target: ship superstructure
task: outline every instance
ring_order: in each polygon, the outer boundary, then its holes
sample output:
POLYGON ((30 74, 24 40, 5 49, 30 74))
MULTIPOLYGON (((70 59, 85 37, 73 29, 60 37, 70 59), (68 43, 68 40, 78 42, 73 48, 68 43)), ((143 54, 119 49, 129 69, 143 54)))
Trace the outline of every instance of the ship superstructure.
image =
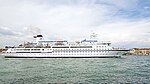
POLYGON ((127 50, 117 50, 112 47, 111 48, 111 43, 110 41, 100 42, 95 39, 95 35, 91 35, 91 38, 89 39, 85 39, 81 41, 71 42, 69 42, 65 40, 51 40, 49 41, 43 40, 43 36, 41 35, 37 35, 33 37, 37 40, 34 42, 29 42, 22 44, 18 45, 20 46, 8 48, 8 50, 4 52, 5 57, 14 58, 20 57, 27 58, 33 57, 34 58, 62 58, 69 57, 69 58, 73 57, 77 58, 81 57, 88 58, 96 57, 101 58, 101 57, 105 58, 114 57, 120 57, 122 53, 123 52, 127 50))

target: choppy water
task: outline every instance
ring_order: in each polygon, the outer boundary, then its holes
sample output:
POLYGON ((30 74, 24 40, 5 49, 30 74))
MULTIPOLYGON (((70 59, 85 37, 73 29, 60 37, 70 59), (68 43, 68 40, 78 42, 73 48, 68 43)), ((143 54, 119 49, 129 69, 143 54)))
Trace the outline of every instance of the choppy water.
POLYGON ((19 59, 11 58, 11 59, 0 57, 0 84, 43 84, 60 83, 58 84, 65 83, 63 84, 68 83, 68 84, 73 83, 77 83, 75 84, 82 83, 88 83, 92 84, 101 83, 109 83, 113 84, 120 83, 136 83, 134 84, 141 83, 146 83, 146 84, 150 83, 150 56, 128 56, 130 57, 118 58, 58 58, 40 59, 19 59))

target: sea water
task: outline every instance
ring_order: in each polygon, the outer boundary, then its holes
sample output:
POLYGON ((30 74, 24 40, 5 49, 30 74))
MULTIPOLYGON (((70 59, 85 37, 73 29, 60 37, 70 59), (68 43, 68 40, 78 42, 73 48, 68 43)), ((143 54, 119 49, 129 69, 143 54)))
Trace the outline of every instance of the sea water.
POLYGON ((135 84, 140 83, 144 84, 143 83, 147 84, 150 83, 150 56, 127 56, 120 58, 46 58, 34 58, 26 58, 28 59, 22 58, 5 58, 2 56, 0 56, 0 84, 54 84, 79 84, 77 83, 84 84, 94 84, 105 83, 109 84, 124 83, 131 83, 135 84))

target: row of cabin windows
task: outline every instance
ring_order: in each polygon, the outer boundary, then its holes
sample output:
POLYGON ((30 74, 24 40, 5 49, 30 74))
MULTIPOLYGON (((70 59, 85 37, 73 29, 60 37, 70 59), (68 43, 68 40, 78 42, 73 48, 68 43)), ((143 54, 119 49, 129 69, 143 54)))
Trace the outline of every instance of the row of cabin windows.
POLYGON ((51 49, 54 50, 63 50, 61 51, 66 50, 75 50, 73 51, 82 50, 80 51, 85 50, 92 50, 90 51, 95 50, 112 50, 109 48, 106 49, 106 48, 103 49, 51 49))
MULTIPOLYGON (((96 49, 42 49, 42 51, 47 50, 98 50, 96 49)), ((34 51, 40 51, 40 49, 14 49, 14 51, 31 51, 29 50, 34 51)), ((100 48, 102 49, 97 49, 100 50, 111 50, 108 48, 100 48)))
MULTIPOLYGON (((100 54, 38 54, 39 55, 109 55, 105 53, 106 54, 102 53, 100 54)), ((26 54, 19 54, 17 55, 25 55, 26 54)), ((30 55, 36 55, 38 55, 36 54, 31 54, 30 55)), ((27 54, 26 55, 28 55, 30 54, 27 54)))
POLYGON ((14 49, 14 51, 31 51, 29 50, 36 51, 40 51, 40 49, 14 49))
MULTIPOLYGON (((98 50, 96 49, 41 49, 44 50, 98 50)), ((36 51, 40 51, 40 49, 14 49, 14 51, 31 51, 29 50, 36 51)), ((106 48, 102 49, 100 50, 106 50, 106 48)), ((107 48, 108 50, 110 49, 108 48, 107 48)))
POLYGON ((50 54, 53 55, 109 55, 107 54, 50 54))
MULTIPOLYGON (((59 52, 64 53, 69 53, 67 52, 72 53, 79 53, 80 52, 85 53, 89 52, 92 53, 90 52, 94 53, 99 52, 108 53, 110 51, 93 51, 95 52, 91 51, 56 51, 53 53, 61 53, 59 52)), ((11 52, 5 52, 8 53, 13 53, 11 52)))
POLYGON ((109 48, 111 47, 105 46, 96 46, 96 48, 101 49, 109 48))
POLYGON ((108 51, 53 51, 57 53, 59 52, 66 53, 70 52, 68 53, 74 53, 83 52, 87 52, 85 53, 90 52, 90 53, 93 52, 110 52, 108 51))

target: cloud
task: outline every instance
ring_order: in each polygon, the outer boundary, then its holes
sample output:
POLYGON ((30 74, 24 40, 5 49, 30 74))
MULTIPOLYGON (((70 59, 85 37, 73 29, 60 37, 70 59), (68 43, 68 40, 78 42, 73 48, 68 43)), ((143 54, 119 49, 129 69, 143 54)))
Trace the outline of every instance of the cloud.
POLYGON ((115 22, 108 24, 103 25, 98 27, 100 29, 102 29, 98 32, 102 34, 104 38, 102 39, 106 38, 114 41, 120 40, 119 41, 123 40, 121 41, 140 41, 149 37, 148 36, 146 33, 149 31, 150 31, 148 28, 149 28, 150 24, 150 22, 146 20, 141 20, 139 21, 125 21, 115 22))
POLYGON ((0 35, 7 36, 5 35, 10 36, 22 35, 20 34, 22 33, 14 31, 6 27, 0 27, 0 35))
POLYGON ((149 43, 150 41, 150 34, 146 33, 150 31, 149 29, 150 23, 150 21, 148 20, 141 20, 139 21, 121 21, 115 22, 108 24, 103 25, 98 27, 97 30, 98 34, 100 34, 99 37, 100 35, 99 39, 105 40, 109 40, 113 42, 116 47, 118 46, 123 47, 131 47, 129 48, 136 47, 143 47, 141 46, 145 47, 147 47, 145 46, 150 47, 149 43))
POLYGON ((6 44, 6 40, 10 40, 9 39, 3 39, 6 38, 4 37, 14 36, 11 40, 17 39, 21 37, 21 39, 17 42, 20 42, 26 40, 31 40, 33 34, 41 33, 45 36, 45 40, 49 38, 54 40, 54 39, 77 40, 81 40, 81 38, 85 38, 89 36, 91 32, 96 32, 99 36, 99 40, 110 40, 116 44, 120 44, 116 46, 124 45, 122 43, 123 42, 127 42, 126 46, 131 46, 130 44, 136 45, 137 46, 143 42, 148 45, 150 45, 146 43, 150 42, 149 38, 149 34, 145 34, 146 32, 150 32, 149 30, 150 22, 149 24, 150 19, 148 18, 150 13, 148 12, 149 8, 149 4, 144 2, 142 3, 138 0, 83 0, 30 0, 12 0, 14 1, 6 0, 1 0, 0 3, 0 27, 0 34, 1 34, 0 38, 5 40, 3 41, 2 42, 6 44), (37 27, 41 29, 30 28, 29 29, 30 25, 35 25, 33 26, 37 27), (11 27, 9 28, 2 28, 4 27, 11 27), (31 31, 32 29, 32 33, 31 35, 31 31), (136 44, 132 43, 136 42, 136 44), (146 5, 141 5, 144 4, 146 5))

